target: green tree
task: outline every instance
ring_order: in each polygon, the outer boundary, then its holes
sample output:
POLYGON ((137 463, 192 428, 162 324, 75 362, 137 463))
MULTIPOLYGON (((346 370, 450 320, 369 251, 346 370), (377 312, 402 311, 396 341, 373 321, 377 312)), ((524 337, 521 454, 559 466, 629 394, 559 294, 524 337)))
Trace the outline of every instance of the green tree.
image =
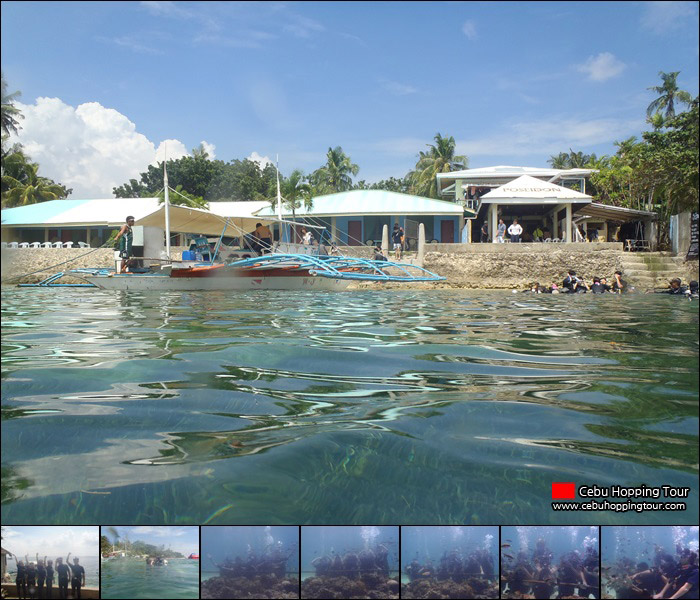
POLYGON ((1 126, 4 145, 6 139, 11 134, 17 134, 20 127, 18 119, 24 118, 20 110, 14 106, 14 103, 21 94, 18 90, 12 93, 7 93, 7 84, 3 74, 0 74, 1 86, 1 126))
POLYGON ((585 154, 580 151, 575 153, 571 148, 568 153, 564 152, 561 152, 555 156, 550 156, 549 163, 554 169, 563 169, 584 168, 588 167, 591 163, 596 161, 596 154, 585 154))
MULTIPOLYGON (((308 182, 306 177, 301 170, 294 170, 288 178, 284 178, 280 185, 280 189, 283 205, 286 209, 292 211, 292 218, 295 219, 296 210, 300 208, 302 204, 307 211, 311 209, 313 205, 311 193, 311 186, 308 182)), ((272 202, 272 206, 276 211, 276 197, 272 202)))
POLYGON ((8 175, 2 175, 2 208, 8 208, 28 205, 67 197, 72 191, 50 179, 38 175, 39 164, 26 162, 21 172, 15 177, 8 175))
POLYGON ((351 162, 350 157, 345 154, 340 146, 333 148, 329 148, 326 156, 327 160, 326 164, 315 171, 310 178, 312 184, 319 194, 323 194, 340 192, 352 189, 352 180, 351 175, 356 176, 359 171, 359 166, 351 162))
MULTIPOLYGON (((209 204, 202 198, 189 193, 183 189, 182 185, 178 184, 175 188, 171 188, 171 193, 169 193, 169 203, 172 205, 187 206, 192 208, 205 209, 209 209, 209 204)), ((165 193, 163 189, 157 196, 159 199, 159 205, 165 202, 165 193)))
POLYGON ((665 111, 665 118, 671 118, 675 116, 675 103, 680 102, 689 105, 692 101, 692 96, 687 92, 679 89, 677 83, 677 78, 680 72, 676 72, 666 73, 660 70, 659 75, 662 80, 662 86, 655 86, 646 88, 660 95, 659 97, 652 101, 647 108, 647 117, 651 117, 655 113, 665 111))
POLYGON ((434 198, 438 197, 437 181, 436 177, 438 173, 445 173, 453 171, 466 169, 468 165, 468 157, 461 155, 455 155, 456 143, 453 137, 444 137, 438 132, 434 138, 435 144, 428 144, 428 152, 420 151, 416 165, 414 170, 408 174, 411 185, 411 192, 415 194, 434 198))
POLYGON ((363 180, 356 183, 353 187, 353 189, 364 190, 364 189, 371 190, 382 190, 408 194, 410 191, 410 182, 407 177, 399 179, 391 176, 389 179, 381 180, 378 182, 372 184, 368 184, 363 180))

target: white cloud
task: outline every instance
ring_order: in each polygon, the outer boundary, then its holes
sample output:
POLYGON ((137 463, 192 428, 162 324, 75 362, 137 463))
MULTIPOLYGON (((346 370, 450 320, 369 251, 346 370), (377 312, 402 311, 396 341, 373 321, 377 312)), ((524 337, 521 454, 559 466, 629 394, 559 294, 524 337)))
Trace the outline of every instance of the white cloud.
POLYGON ((645 124, 643 120, 596 119, 584 121, 552 118, 547 120, 515 123, 503 131, 491 136, 467 140, 458 140, 456 146, 456 154, 465 154, 471 158, 479 156, 529 156, 545 154, 550 155, 573 148, 581 150, 602 144, 612 145, 615 140, 624 139, 643 130, 645 124))
POLYGON ((602 82, 620 75, 625 70, 626 65, 609 52, 604 52, 594 56, 589 57, 585 63, 577 66, 577 70, 587 74, 590 80, 602 82))
POLYGON ((644 11, 641 18, 641 23, 643 28, 659 35, 666 34, 682 27, 688 23, 691 17, 695 17, 695 22, 690 25, 697 28, 697 2, 675 1, 654 1, 644 3, 644 11))
POLYGON ((247 157, 247 160, 252 161, 258 163, 260 169, 264 169, 268 164, 273 164, 272 160, 268 157, 259 155, 255 150, 251 155, 247 157))
POLYGON ((215 145, 210 143, 203 140, 200 144, 208 155, 209 160, 214 160, 216 157, 215 151, 216 147, 215 145))
POLYGON ((40 164, 40 174, 73 189, 72 199, 112 197, 112 189, 139 175, 158 159, 162 160, 166 144, 169 159, 187 155, 187 150, 183 143, 177 140, 161 141, 158 146, 136 130, 136 125, 124 115, 113 109, 107 108, 96 102, 85 103, 75 107, 66 104, 59 98, 37 98, 34 105, 16 104, 25 116, 17 140, 24 145, 25 150, 32 160, 40 164))
POLYGON ((161 142, 155 152, 154 159, 148 164, 156 165, 166 160, 176 160, 190 154, 184 144, 178 140, 174 139, 169 139, 161 142))
POLYGON ((409 85, 394 81, 384 79, 380 79, 379 81, 382 87, 387 91, 394 95, 400 96, 404 96, 414 94, 418 91, 415 87, 409 85))
POLYGON ((288 14, 289 22, 283 25, 283 29, 288 32, 297 37, 305 39, 310 38, 312 34, 325 31, 325 27, 320 23, 310 18, 295 14, 288 14))
POLYGON ((475 21, 467 20, 462 27, 462 31, 468 39, 472 41, 476 40, 478 36, 475 21))

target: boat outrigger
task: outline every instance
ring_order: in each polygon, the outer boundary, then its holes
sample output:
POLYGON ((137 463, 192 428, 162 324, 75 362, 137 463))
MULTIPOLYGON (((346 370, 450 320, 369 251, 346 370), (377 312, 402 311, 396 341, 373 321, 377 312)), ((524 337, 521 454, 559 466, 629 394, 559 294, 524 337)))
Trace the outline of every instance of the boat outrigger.
POLYGON ((260 249, 253 251, 245 241, 254 225, 279 223, 281 239, 283 230, 301 226, 321 230, 321 240, 326 228, 282 219, 281 210, 282 199, 278 189, 278 219, 267 219, 250 215, 222 217, 205 210, 180 206, 170 206, 166 172, 165 174, 165 204, 159 210, 138 220, 135 224, 150 228, 158 228, 157 247, 162 239, 164 221, 166 250, 162 258, 148 259, 150 266, 121 273, 115 268, 85 268, 63 271, 34 284, 19 284, 25 287, 95 287, 108 290, 169 291, 206 290, 344 290, 352 281, 389 282, 434 282, 446 279, 419 266, 385 260, 380 261, 334 254, 335 247, 331 244, 304 245, 287 241, 277 241, 266 254, 260 249), (170 255, 170 231, 220 236, 215 248, 211 250, 209 260, 204 261, 202 256, 183 253, 184 260, 171 260, 170 255), (230 252, 223 247, 224 236, 228 228, 235 230, 234 236, 242 240, 241 249, 230 252), (87 282, 79 284, 63 284, 58 281, 67 275, 87 282))

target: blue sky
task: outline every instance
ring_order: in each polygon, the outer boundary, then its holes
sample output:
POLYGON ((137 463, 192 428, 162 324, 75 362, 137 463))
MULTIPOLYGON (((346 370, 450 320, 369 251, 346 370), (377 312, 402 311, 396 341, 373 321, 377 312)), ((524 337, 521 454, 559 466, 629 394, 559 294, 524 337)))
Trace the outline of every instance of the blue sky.
MULTIPOLYGON (((157 546, 163 545, 183 554, 187 556, 192 553, 199 553, 199 528, 186 526, 138 526, 130 527, 120 526, 115 528, 122 538, 126 535, 131 542, 140 541, 157 546)), ((111 541, 113 538, 107 528, 103 528, 103 532, 111 541)))
POLYGON ((59 556, 65 557, 70 552, 73 557, 83 558, 89 556, 97 558, 99 554, 99 528, 95 526, 43 526, 39 527, 29 526, 3 526, 3 534, 2 547, 22 559, 28 554, 31 560, 38 552, 41 558, 47 556, 53 560, 59 556))
POLYGON ((415 166, 417 153, 439 132, 456 138, 458 152, 469 156, 471 168, 496 165, 546 166, 550 155, 569 150, 611 154, 614 142, 645 131, 645 109, 655 96, 646 88, 660 84, 659 71, 680 71, 679 86, 695 96, 698 92, 698 5, 694 2, 516 2, 262 3, 158 2, 2 2, 2 67, 10 91, 20 90, 24 118, 19 139, 42 166, 42 173, 74 188, 73 198, 110 197, 112 188, 139 174, 162 153, 165 140, 170 158, 181 155, 203 142, 214 157, 224 160, 280 156, 280 170, 285 174, 298 167, 309 173, 324 163, 327 148, 340 145, 360 168, 358 178, 371 182, 392 176, 401 177, 415 166))

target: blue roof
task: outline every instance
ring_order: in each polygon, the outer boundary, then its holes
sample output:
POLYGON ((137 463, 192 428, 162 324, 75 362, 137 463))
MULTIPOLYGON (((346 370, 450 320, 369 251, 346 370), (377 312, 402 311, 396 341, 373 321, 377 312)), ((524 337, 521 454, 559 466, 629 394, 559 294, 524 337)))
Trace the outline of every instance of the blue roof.
POLYGON ((110 198, 112 199, 55 200, 19 207, 3 209, 1 215, 1 223, 3 227, 14 227, 87 226, 116 226, 124 223, 126 216, 133 215, 137 220, 157 210, 158 206, 158 198, 110 198))
POLYGON ((56 217, 66 211, 80 206, 90 200, 53 200, 19 207, 4 209, 1 212, 1 219, 2 225, 22 225, 30 223, 43 223, 56 217))

